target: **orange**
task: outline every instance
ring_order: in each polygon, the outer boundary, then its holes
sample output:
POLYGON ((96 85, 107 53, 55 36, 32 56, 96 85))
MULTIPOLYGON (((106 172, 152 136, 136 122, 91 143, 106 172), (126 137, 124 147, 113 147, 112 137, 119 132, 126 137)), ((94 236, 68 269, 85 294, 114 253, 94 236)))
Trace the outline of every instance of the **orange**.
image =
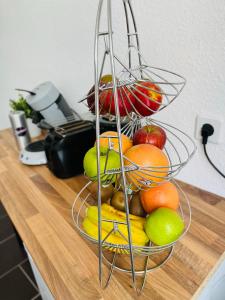
POLYGON ((141 202, 145 211, 149 213, 158 208, 163 207, 172 208, 170 209, 176 210, 179 206, 179 195, 176 186, 170 182, 166 182, 156 187, 151 188, 147 190, 144 190, 140 192, 140 196, 141 202))
POLYGON ((134 189, 149 187, 150 185, 154 186, 158 183, 165 180, 165 178, 168 174, 169 168, 169 162, 167 157, 162 150, 153 145, 147 144, 140 144, 132 147, 124 154, 125 158, 124 157, 124 162, 125 166, 129 166, 131 167, 135 165, 139 166, 141 168, 138 170, 130 171, 126 172, 127 178, 131 188, 134 189))
MULTIPOLYGON (((110 141, 113 145, 113 149, 117 151, 119 151, 119 141, 117 137, 118 137, 118 133, 115 131, 109 131, 102 133, 100 136, 100 146, 104 148, 109 148, 109 138, 101 138, 101 136, 112 136, 117 138, 110 138, 110 141)), ((121 134, 122 140, 122 153, 126 152, 129 148, 131 148, 133 144, 132 140, 125 135, 123 134, 121 134)))

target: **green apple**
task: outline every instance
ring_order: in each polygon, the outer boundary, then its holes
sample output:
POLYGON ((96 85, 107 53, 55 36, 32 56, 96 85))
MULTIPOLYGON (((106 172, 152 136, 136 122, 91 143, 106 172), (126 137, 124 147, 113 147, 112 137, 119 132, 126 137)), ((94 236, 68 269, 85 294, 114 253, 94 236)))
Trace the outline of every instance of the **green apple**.
POLYGON ((162 207, 155 210, 147 217, 145 227, 145 231, 150 240, 155 244, 161 246, 171 243, 177 240, 182 233, 184 229, 184 223, 182 219, 178 213, 172 209, 162 207))
MULTIPOLYGON (((120 168, 120 157, 118 153, 113 150, 108 150, 104 148, 100 147, 100 164, 101 182, 103 183, 109 181, 112 183, 116 181, 116 174, 104 174, 104 170, 109 171, 111 170, 120 168)), ((89 149, 85 155, 83 162, 83 166, 86 174, 90 179, 94 181, 97 180, 97 150, 95 145, 93 148, 89 149)))

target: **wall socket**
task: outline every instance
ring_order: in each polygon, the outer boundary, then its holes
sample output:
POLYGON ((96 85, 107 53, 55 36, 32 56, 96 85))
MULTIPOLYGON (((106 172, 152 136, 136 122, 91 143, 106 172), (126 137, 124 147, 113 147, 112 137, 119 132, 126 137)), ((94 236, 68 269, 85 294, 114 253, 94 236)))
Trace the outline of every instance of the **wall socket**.
POLYGON ((198 139, 202 140, 201 133, 202 126, 205 124, 209 124, 213 126, 214 130, 214 131, 213 135, 208 138, 208 142, 214 143, 218 144, 222 142, 221 138, 222 126, 223 121, 217 118, 206 117, 198 115, 196 119, 195 133, 195 137, 198 139))

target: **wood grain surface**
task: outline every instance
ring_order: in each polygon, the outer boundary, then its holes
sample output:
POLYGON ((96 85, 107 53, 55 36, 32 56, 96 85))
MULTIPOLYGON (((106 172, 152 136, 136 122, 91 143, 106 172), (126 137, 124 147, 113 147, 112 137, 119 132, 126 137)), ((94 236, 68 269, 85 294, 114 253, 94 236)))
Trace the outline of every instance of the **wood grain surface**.
MULTIPOLYGON (((145 288, 141 296, 137 296, 131 286, 131 281, 128 275, 115 272, 109 287, 103 291, 100 287, 98 280, 98 260, 95 247, 84 240, 74 228, 71 216, 71 207, 75 196, 86 181, 84 177, 80 176, 64 180, 57 179, 45 166, 36 166, 32 167, 23 165, 18 161, 18 153, 15 142, 10 130, 0 131, 0 198, 50 290, 56 299, 64 300, 83 299, 149 299, 156 300, 191 299, 210 271, 216 263, 225 249, 225 199, 183 183, 179 183, 190 198, 192 210, 192 224, 188 233, 181 241, 176 244, 172 258, 161 268, 148 275, 145 288)), ((103 271, 107 274, 107 267, 105 266, 103 271)))

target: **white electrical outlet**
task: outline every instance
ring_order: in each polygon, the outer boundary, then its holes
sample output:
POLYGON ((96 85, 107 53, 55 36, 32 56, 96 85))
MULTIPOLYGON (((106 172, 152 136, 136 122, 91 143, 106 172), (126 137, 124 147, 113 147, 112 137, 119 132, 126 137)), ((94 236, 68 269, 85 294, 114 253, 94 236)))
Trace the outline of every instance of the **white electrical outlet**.
POLYGON ((217 143, 217 144, 222 142, 221 138, 222 124, 223 122, 219 118, 211 117, 197 116, 196 120, 195 135, 197 139, 202 139, 201 132, 202 126, 205 124, 209 124, 213 126, 214 130, 214 131, 213 135, 208 138, 208 142, 217 143))

